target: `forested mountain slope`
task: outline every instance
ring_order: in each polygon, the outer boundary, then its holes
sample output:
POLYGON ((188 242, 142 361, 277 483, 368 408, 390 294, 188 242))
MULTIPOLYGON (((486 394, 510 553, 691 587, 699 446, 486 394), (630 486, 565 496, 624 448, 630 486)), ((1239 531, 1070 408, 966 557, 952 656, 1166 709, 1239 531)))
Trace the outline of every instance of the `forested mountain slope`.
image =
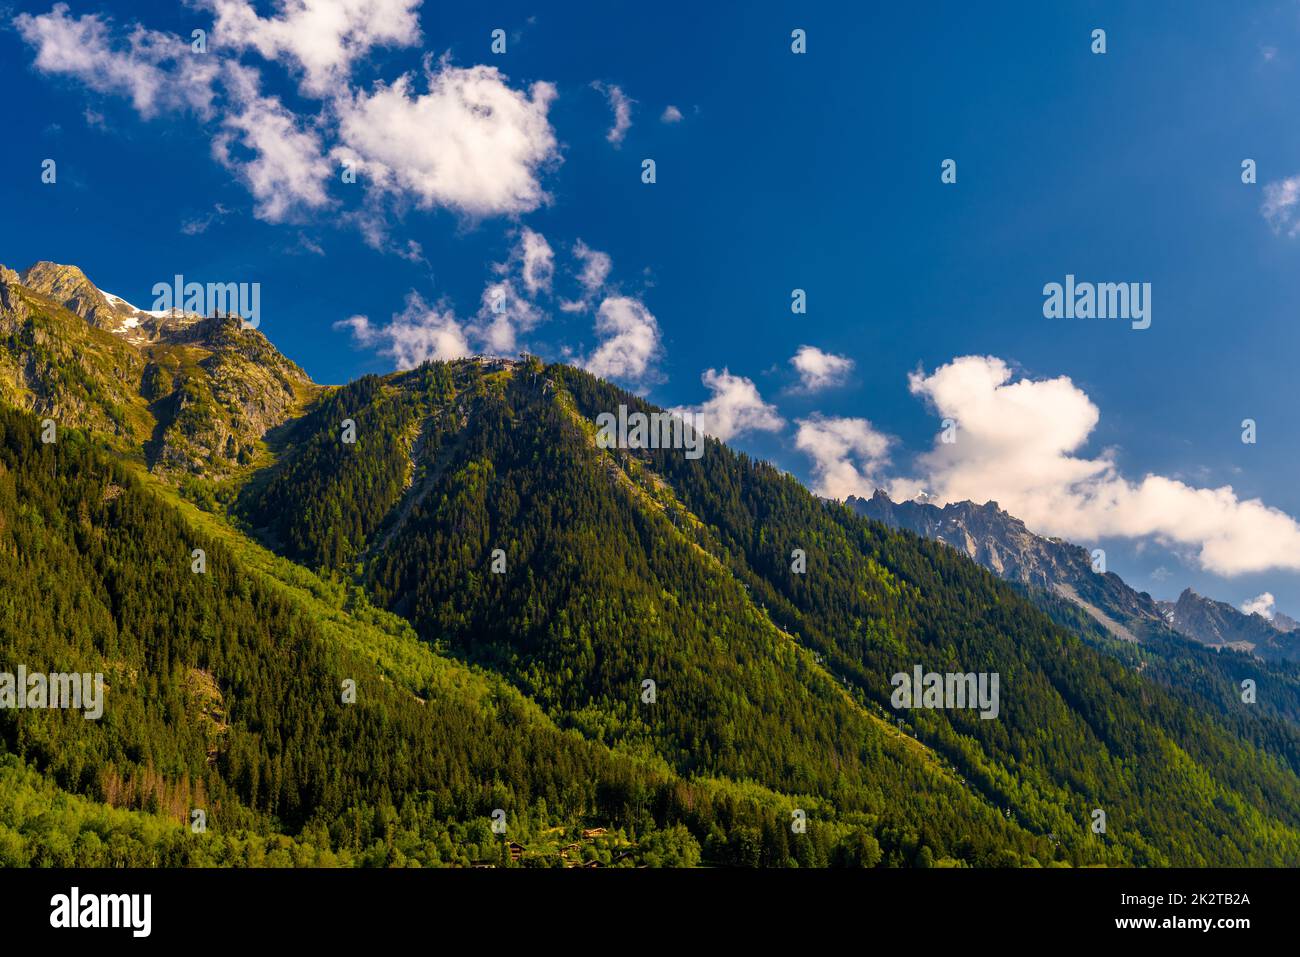
POLYGON ((104 718, 86 722, 78 712, 0 709, 0 861, 14 864, 509 863, 507 837, 524 845, 523 863, 720 864, 765 865, 1300 864, 1300 763, 1294 687, 1271 665, 1225 654, 1205 660, 1180 654, 1154 625, 1141 643, 1117 642, 1057 596, 1022 594, 947 547, 888 529, 811 495, 792 478, 710 440, 698 461, 675 449, 611 449, 596 441, 596 416, 619 408, 654 412, 637 398, 571 367, 485 358, 436 364, 322 388, 239 320, 142 313, 101 292, 75 268, 41 263, 21 274, 0 271, 0 670, 102 672, 107 686, 104 718), (968 709, 894 709, 891 676, 922 670, 999 675, 997 718, 968 709), (1260 684, 1262 706, 1241 702, 1236 671, 1260 684), (489 827, 497 810, 509 821, 504 835, 489 827), (195 810, 204 811, 207 830, 188 828, 195 810))
POLYGON ((880 490, 867 500, 850 496, 845 504, 868 518, 948 544, 1013 584, 1051 618, 1214 718, 1237 734, 1276 755, 1294 769, 1300 769, 1300 663, 1284 660, 1288 629, 1187 592, 1180 605, 1192 611, 1180 618, 1144 592, 1138 592, 1112 571, 1094 570, 1091 552, 1070 542, 1035 535, 1018 519, 999 508, 995 501, 980 505, 967 501, 938 506, 915 501, 894 503, 880 490), (1242 681, 1254 681, 1257 693, 1251 706, 1244 706, 1242 681), (1229 631, 1242 640, 1233 648, 1223 637, 1229 631), (1197 629, 1201 621, 1218 623, 1221 627, 1197 629))
POLYGON ((16 794, 0 824, 0 846, 10 863, 366 863, 499 861, 501 840, 488 829, 493 810, 505 810, 512 839, 540 841, 587 826, 610 827, 635 839, 624 860, 756 864, 901 863, 958 853, 973 863, 1023 863, 1050 850, 964 791, 929 754, 881 727, 874 754, 892 789, 909 781, 929 797, 909 804, 880 801, 867 813, 846 813, 824 794, 782 795, 705 776, 686 781, 657 762, 621 753, 556 727, 531 702, 500 680, 436 655, 400 622, 350 593, 345 608, 323 609, 319 596, 332 588, 304 570, 280 569, 286 588, 262 570, 275 564, 217 520, 198 518, 97 440, 69 428, 52 444, 41 443, 39 422, 23 412, 0 410, 0 581, 4 581, 0 667, 104 673, 107 687, 103 721, 67 711, 0 710, 0 746, 9 753, 0 770, 16 794), (56 797, 66 812, 58 818, 30 813, 37 795, 84 795, 89 801, 56 797), (196 837, 184 828, 195 808, 205 811, 209 830, 196 837), (796 807, 807 814, 807 829, 795 840, 788 823, 796 807), (341 701, 345 679, 357 683, 355 704, 341 701), (193 572, 193 548, 205 551, 206 571, 193 572))
MULTIPOLYGON (((95 442, 69 429, 51 446, 39 441, 39 423, 19 411, 0 411, 0 603, 0 663, 6 669, 102 672, 107 686, 103 720, 86 720, 79 711, 0 710, 0 743, 11 756, 0 768, 11 787, 82 794, 97 802, 152 815, 153 824, 72 801, 74 833, 23 813, 0 823, 0 843, 10 862, 115 863, 257 862, 278 848, 287 861, 451 862, 498 856, 499 840, 486 829, 494 809, 506 810, 515 836, 590 823, 653 830, 658 819, 674 837, 658 840, 659 853, 695 853, 703 843, 718 862, 765 849, 760 836, 788 816, 789 799, 703 780, 693 784, 560 730, 505 684, 433 655, 409 635, 365 645, 363 655, 330 638, 308 609, 248 566, 239 553, 197 529, 95 442), (210 831, 193 839, 182 827, 195 808, 206 811, 210 831), (205 550, 206 572, 192 572, 193 547, 205 550), (356 703, 342 703, 343 680, 356 682, 356 703), (699 839, 670 829, 686 821, 699 839)), ((810 863, 861 848, 872 830, 816 819, 814 797, 805 856, 810 863)), ((366 631, 361 618, 349 630, 366 631)))
MULTIPOLYGON (((673 450, 635 451, 597 448, 594 419, 622 405, 652 411, 634 397, 574 369, 531 362, 438 364, 342 389, 293 427, 276 469, 250 483, 242 508, 249 521, 306 562, 358 573, 377 600, 410 619, 423 638, 507 676, 560 723, 606 742, 654 747, 677 771, 752 778, 767 787, 830 794, 837 806, 879 813, 885 802, 951 804, 883 762, 879 717, 896 718, 954 765, 972 794, 1055 843, 1062 859, 1161 864, 1295 863, 1300 857, 1300 782, 1287 762, 1076 638, 994 577, 947 548, 883 528, 812 496, 794 480, 711 441, 696 462, 673 450), (919 665, 930 671, 998 672, 1003 701, 997 721, 964 709, 896 712, 890 706, 890 677, 919 665), (646 678, 656 682, 657 700, 647 706, 637 694, 646 678), (1096 808, 1108 816, 1104 838, 1088 828, 1096 808), (355 446, 340 441, 345 417, 357 427, 355 446), (791 572, 795 548, 806 551, 807 573, 791 572), (828 681, 806 652, 817 655, 841 685, 828 681), (296 493, 311 509, 287 508, 296 493), (496 548, 506 570, 491 571, 496 548)), ((952 852, 941 815, 930 812, 931 843, 952 852)))

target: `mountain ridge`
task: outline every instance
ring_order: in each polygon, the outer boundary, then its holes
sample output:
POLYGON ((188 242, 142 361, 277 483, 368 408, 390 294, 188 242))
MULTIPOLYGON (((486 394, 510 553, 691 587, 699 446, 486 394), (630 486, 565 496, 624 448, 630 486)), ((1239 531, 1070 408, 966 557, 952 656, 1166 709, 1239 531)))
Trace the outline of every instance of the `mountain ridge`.
POLYGON ((979 505, 966 500, 940 507, 928 502, 909 501, 894 503, 883 490, 877 490, 869 500, 851 495, 845 502, 859 514, 952 546, 1007 580, 1053 592, 1080 606, 1112 634, 1126 641, 1139 641, 1143 629, 1166 623, 1187 637, 1212 647, 1230 647, 1273 659, 1300 660, 1300 633, 1287 634, 1260 615, 1249 616, 1222 602, 1212 602, 1213 609, 1203 605, 1189 587, 1177 603, 1162 602, 1132 588, 1111 571, 1094 571, 1092 554, 1086 549, 1058 538, 1048 538, 1029 531, 1024 522, 1001 509, 995 501, 979 505))

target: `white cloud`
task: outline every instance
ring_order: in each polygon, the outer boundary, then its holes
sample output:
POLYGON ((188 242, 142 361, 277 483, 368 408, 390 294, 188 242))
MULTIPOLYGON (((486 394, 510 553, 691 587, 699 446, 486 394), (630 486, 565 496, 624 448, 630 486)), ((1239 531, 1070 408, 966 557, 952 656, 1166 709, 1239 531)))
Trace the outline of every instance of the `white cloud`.
POLYGON ((35 68, 42 73, 71 76, 96 92, 128 97, 142 117, 151 118, 166 110, 190 108, 203 117, 209 114, 214 96, 213 81, 218 71, 217 63, 190 53, 189 43, 174 35, 151 30, 137 24, 119 41, 110 37, 110 22, 94 14, 70 18, 68 4, 58 2, 49 13, 39 15, 21 14, 12 22, 25 41, 36 49, 35 68))
POLYGON ((524 226, 521 233, 519 254, 522 260, 521 273, 524 284, 530 295, 536 295, 540 292, 550 292, 554 270, 554 252, 543 235, 524 226))
POLYGON ((706 370, 701 377, 704 385, 714 394, 699 407, 678 407, 670 411, 685 416, 695 413, 697 426, 706 433, 724 442, 753 431, 778 431, 785 425, 774 405, 764 402, 756 386, 750 379, 732 374, 725 368, 720 373, 713 369, 706 370))
POLYGON ((534 303, 518 293, 515 285, 509 278, 489 283, 484 289, 475 323, 470 330, 471 335, 484 344, 485 351, 491 354, 509 356, 518 350, 518 334, 531 330, 544 321, 545 315, 534 303))
POLYGON ((485 352, 508 357, 519 349, 519 334, 528 332, 546 320, 547 314, 536 304, 537 296, 550 291, 554 267, 552 249, 542 234, 523 226, 507 261, 493 265, 492 271, 499 277, 485 285, 474 324, 469 329, 471 336, 483 343, 485 352))
POLYGON ((376 46, 410 47, 421 42, 418 13, 422 0, 277 0, 278 16, 260 18, 249 0, 207 0, 204 4, 216 14, 212 29, 212 43, 240 49, 252 48, 268 60, 276 61, 282 53, 291 57, 303 74, 302 92, 321 98, 347 84, 354 62, 376 46))
POLYGON ((219 223, 228 215, 229 211, 222 203, 216 203, 211 210, 204 214, 186 219, 182 223, 180 230, 184 235, 192 236, 204 234, 214 223, 219 223))
POLYGON ((428 92, 414 94, 410 74, 338 102, 340 146, 334 156, 354 163, 378 191, 411 197, 423 209, 443 207, 474 217, 518 214, 531 211, 550 199, 538 180, 540 168, 558 160, 558 144, 546 114, 556 94, 553 84, 535 82, 527 95, 510 87, 496 67, 458 68, 445 63, 427 74, 428 92))
POLYGON ((222 120, 223 129, 213 139, 212 152, 219 162, 237 172, 257 200, 255 214, 268 222, 282 222, 302 210, 321 208, 330 202, 325 186, 332 170, 324 155, 319 134, 306 126, 275 97, 263 95, 258 88, 259 73, 239 64, 227 63, 227 86, 233 106, 222 120), (231 148, 235 142, 253 154, 251 159, 236 157, 231 148))
POLYGON ((892 438, 878 431, 868 419, 831 417, 816 414, 797 421, 796 447, 813 458, 814 491, 826 497, 842 499, 851 494, 870 496, 878 485, 879 473, 888 465, 892 438))
POLYGON ((358 225, 373 247, 409 255, 411 248, 388 240, 389 200, 430 210, 443 207, 472 218, 527 213, 550 200, 538 177, 560 158, 558 143, 547 116, 556 88, 546 81, 516 91, 494 67, 459 68, 425 57, 427 92, 416 92, 412 74, 362 91, 350 87, 352 70, 376 46, 406 46, 419 42, 418 0, 277 0, 275 15, 261 17, 250 0, 195 0, 214 13, 206 54, 193 53, 188 39, 135 26, 120 30, 98 15, 71 17, 65 3, 42 15, 20 14, 12 23, 35 52, 35 68, 42 73, 74 77, 93 91, 128 97, 143 118, 183 108, 214 124, 212 154, 240 176, 257 200, 257 215, 272 222, 287 219, 301 211, 328 207, 327 188, 337 163, 348 162, 369 186, 366 205, 338 217, 358 225), (260 70, 239 59, 249 49, 302 74, 301 92, 323 102, 318 116, 300 116, 274 96, 264 95, 260 70))
POLYGON ((581 312, 589 309, 593 299, 605 285, 612 268, 612 259, 608 254, 591 248, 579 238, 573 248, 573 256, 582 266, 577 278, 583 290, 583 295, 575 300, 561 302, 560 307, 564 312, 581 312))
POLYGON ((657 320, 639 300, 624 296, 612 296, 604 299, 599 306, 595 325, 597 333, 605 338, 583 364, 584 368, 599 377, 640 381, 646 378, 652 363, 661 353, 660 333, 657 320))
POLYGON ((612 269, 612 259, 608 254, 591 248, 579 238, 574 247, 574 256, 583 263, 583 268, 579 276, 579 280, 587 294, 596 294, 604 285, 612 269))
POLYGON ((937 502, 994 500, 1037 532, 1086 543, 1105 537, 1152 538, 1168 546, 1194 549, 1201 567, 1220 575, 1233 575, 1278 568, 1300 570, 1300 523, 1257 499, 1240 500, 1231 487, 1201 488, 1152 473, 1135 482, 1122 476, 1110 450, 1093 457, 1078 454, 1100 419, 1099 410, 1067 376, 1043 380, 1015 379, 1005 361, 994 357, 968 356, 959 358, 927 375, 919 371, 908 378, 912 393, 926 400, 941 416, 957 422, 956 442, 938 442, 917 460, 937 502))
POLYGON ((1261 206, 1261 213, 1276 232, 1286 231, 1289 236, 1295 236, 1300 230, 1300 221, 1296 216, 1296 207, 1300 200, 1300 174, 1285 179, 1264 184, 1264 200, 1261 206))
POLYGON ((660 118, 661 122, 668 124, 678 123, 683 119, 683 115, 679 109, 673 105, 668 105, 664 110, 660 118))
POLYGON ((803 344, 789 361, 800 375, 802 390, 810 393, 842 384, 854 367, 853 359, 825 352, 813 346, 803 344))
POLYGON ((1275 596, 1271 593, 1265 592, 1248 600, 1241 606, 1243 613, 1248 615, 1258 614, 1267 619, 1272 620, 1275 612, 1275 596))
POLYGON ((592 81, 592 88, 602 93, 614 114, 614 125, 607 131, 606 140, 616 147, 620 147, 631 124, 631 105, 637 101, 629 99, 618 85, 607 85, 597 81, 592 81))
POLYGON ((397 369, 409 369, 429 360, 447 360, 465 357, 471 354, 466 334, 450 309, 428 306, 416 292, 410 292, 402 313, 394 314, 387 325, 372 324, 366 315, 357 315, 335 323, 335 328, 348 328, 359 345, 377 349, 380 353, 392 357, 397 369))

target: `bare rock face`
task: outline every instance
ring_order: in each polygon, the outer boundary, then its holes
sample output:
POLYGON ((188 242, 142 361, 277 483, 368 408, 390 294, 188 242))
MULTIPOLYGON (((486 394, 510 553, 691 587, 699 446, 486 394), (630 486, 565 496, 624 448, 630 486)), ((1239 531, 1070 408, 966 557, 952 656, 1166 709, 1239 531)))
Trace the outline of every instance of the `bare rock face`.
POLYGON ((1095 577, 1089 553, 1079 546, 1039 536, 1030 531, 1021 520, 1004 511, 993 500, 981 506, 967 500, 941 507, 918 501, 893 503, 884 492, 878 490, 870 500, 850 496, 846 504, 867 517, 949 544, 1007 580, 1051 590, 1056 583, 1073 583, 1084 575, 1095 577))
POLYGON ((1271 622, 1274 628, 1279 631, 1285 633, 1300 630, 1300 622, 1288 615, 1278 612, 1276 612, 1271 622))
POLYGON ((77 267, 42 261, 31 266, 21 273, 21 285, 50 299, 99 328, 110 328, 116 325, 119 314, 110 303, 108 299, 77 267))
MULTIPOLYGON (((1257 613, 1248 615, 1231 605, 1204 597, 1189 588, 1183 591, 1176 603, 1164 603, 1171 623, 1178 631, 1206 645, 1243 650, 1265 659, 1300 660, 1300 631, 1293 629, 1281 631, 1275 618, 1272 622, 1257 613)), ((1283 624, 1291 620, 1282 614, 1283 624)))

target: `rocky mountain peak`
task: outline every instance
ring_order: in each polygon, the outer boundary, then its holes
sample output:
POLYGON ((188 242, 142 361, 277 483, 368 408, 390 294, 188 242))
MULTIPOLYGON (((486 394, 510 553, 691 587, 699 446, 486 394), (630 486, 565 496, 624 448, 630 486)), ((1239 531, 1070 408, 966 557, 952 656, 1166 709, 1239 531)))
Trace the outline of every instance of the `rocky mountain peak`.
POLYGON ((54 301, 92 324, 103 329, 116 325, 119 314, 107 298, 85 275, 78 267, 46 261, 39 261, 21 272, 20 281, 23 286, 54 301))

